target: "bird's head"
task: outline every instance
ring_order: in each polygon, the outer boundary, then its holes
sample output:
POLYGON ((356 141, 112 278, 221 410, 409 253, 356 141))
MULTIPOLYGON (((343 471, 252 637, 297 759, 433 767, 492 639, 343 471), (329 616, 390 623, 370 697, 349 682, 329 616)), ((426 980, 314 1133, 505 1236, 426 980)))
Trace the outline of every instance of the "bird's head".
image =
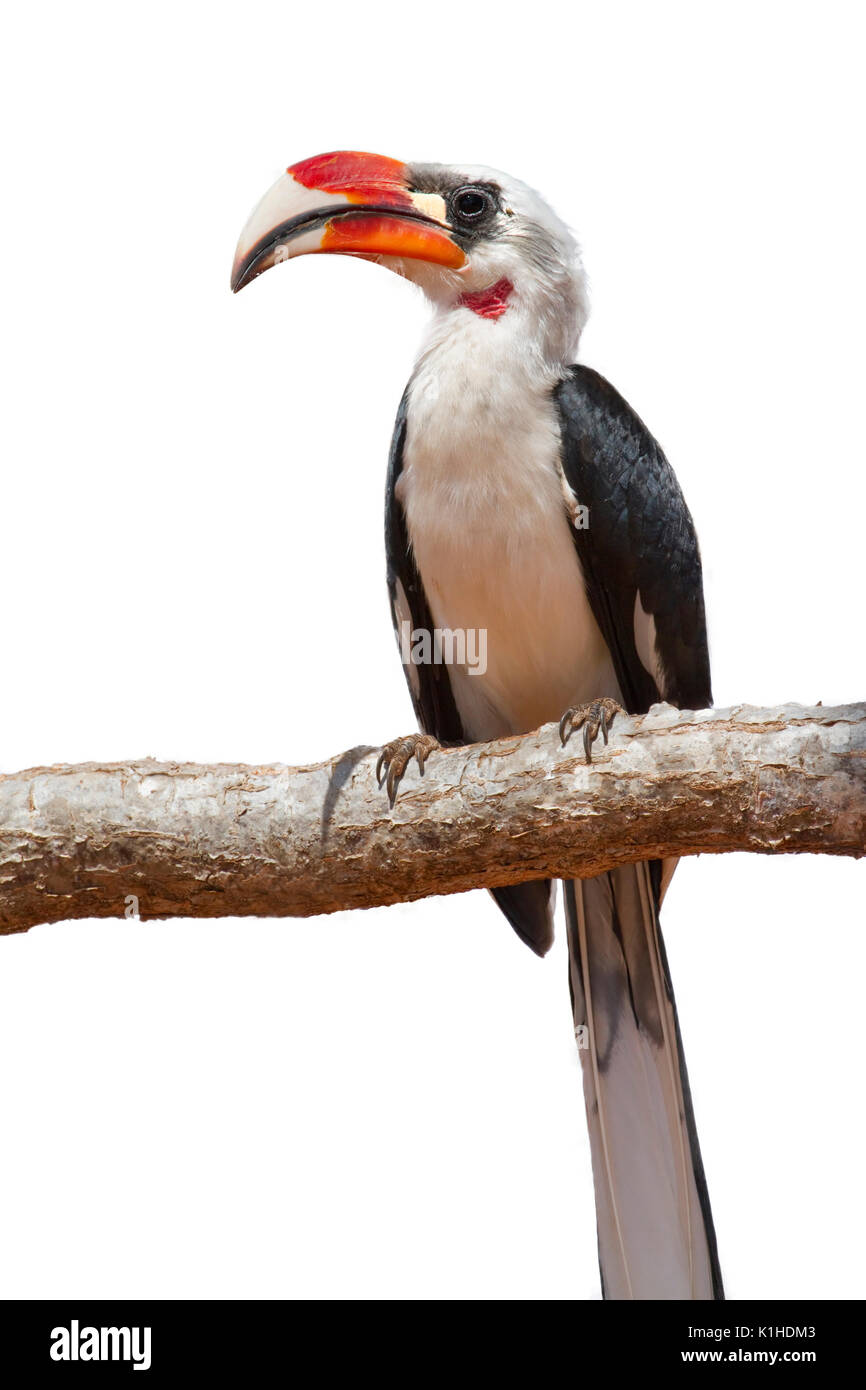
POLYGON ((537 193, 515 179, 486 168, 403 163, 383 156, 343 151, 307 159, 289 167, 255 208, 240 236, 230 282, 235 292, 279 262, 307 253, 339 253, 375 260, 418 284, 443 316, 463 310, 491 323, 530 326, 546 357, 563 362, 570 360, 587 315, 586 282, 575 241, 569 231, 537 193))

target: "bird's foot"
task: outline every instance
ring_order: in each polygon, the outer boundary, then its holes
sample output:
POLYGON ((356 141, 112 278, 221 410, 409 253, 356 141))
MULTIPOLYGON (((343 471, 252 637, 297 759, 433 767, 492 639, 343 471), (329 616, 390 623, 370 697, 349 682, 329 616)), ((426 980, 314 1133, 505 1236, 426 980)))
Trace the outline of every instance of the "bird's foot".
POLYGON ((583 744, 587 765, 592 761, 592 745, 600 731, 606 746, 608 739, 608 732, 617 714, 626 712, 617 701, 609 697, 605 697, 572 707, 566 710, 560 721, 559 730, 562 746, 566 745, 573 730, 583 728, 583 744))
POLYGON ((440 749, 441 745, 437 739, 429 735, 417 733, 390 741, 381 750, 376 767, 376 782, 381 786, 384 777, 390 803, 394 804, 400 782, 409 763, 414 755, 420 772, 423 776, 425 762, 432 751, 440 749))

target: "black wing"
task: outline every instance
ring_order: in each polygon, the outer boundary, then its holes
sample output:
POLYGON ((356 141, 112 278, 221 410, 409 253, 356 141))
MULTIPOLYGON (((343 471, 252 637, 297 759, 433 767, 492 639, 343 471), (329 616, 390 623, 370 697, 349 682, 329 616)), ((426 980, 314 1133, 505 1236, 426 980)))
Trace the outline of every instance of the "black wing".
POLYGON ((701 709, 712 703, 709 659, 699 549, 693 523, 675 475, 658 444, 635 413, 607 381, 588 367, 574 365, 555 393, 561 423, 563 472, 578 502, 589 508, 588 527, 573 530, 589 602, 612 656, 623 699, 630 713, 643 713, 660 697, 682 708, 701 709), (661 690, 639 657, 635 629, 636 598, 654 621, 656 651, 661 669, 661 690))
MULTIPOLYGON (((399 643, 401 622, 409 621, 413 629, 432 631, 434 625, 422 583, 411 552, 403 509, 396 494, 397 483, 402 470, 407 421, 407 388, 398 411, 390 452, 386 491, 385 532, 388 590, 393 624, 399 643)), ((404 668, 417 719, 423 731, 433 735, 443 744, 458 745, 468 742, 454 699, 447 666, 424 664, 404 668)), ((537 880, 490 891, 519 937, 539 955, 545 954, 553 940, 551 880, 537 880)))

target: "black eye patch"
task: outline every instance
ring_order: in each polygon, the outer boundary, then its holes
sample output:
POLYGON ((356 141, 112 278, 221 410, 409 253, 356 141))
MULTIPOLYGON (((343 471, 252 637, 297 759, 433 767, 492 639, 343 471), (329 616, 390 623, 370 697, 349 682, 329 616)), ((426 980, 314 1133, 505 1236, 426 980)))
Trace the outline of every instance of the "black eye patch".
POLYGON ((450 222, 456 227, 471 230, 482 227, 492 220, 498 210, 498 200, 493 190, 483 185, 475 184, 466 184, 455 189, 448 195, 447 202, 450 222))

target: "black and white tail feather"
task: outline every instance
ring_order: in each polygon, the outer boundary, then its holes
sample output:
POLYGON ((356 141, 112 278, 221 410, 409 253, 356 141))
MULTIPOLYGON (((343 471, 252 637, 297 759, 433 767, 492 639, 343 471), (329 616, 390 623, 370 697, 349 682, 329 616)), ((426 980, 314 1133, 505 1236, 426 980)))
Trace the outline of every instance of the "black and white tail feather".
POLYGON ((596 1198, 600 1271, 605 1299, 711 1300, 724 1298, 713 1225, 694 1120, 673 995, 661 935, 651 865, 627 865, 590 880, 569 882, 565 886, 572 1007, 582 1064, 596 1198))

